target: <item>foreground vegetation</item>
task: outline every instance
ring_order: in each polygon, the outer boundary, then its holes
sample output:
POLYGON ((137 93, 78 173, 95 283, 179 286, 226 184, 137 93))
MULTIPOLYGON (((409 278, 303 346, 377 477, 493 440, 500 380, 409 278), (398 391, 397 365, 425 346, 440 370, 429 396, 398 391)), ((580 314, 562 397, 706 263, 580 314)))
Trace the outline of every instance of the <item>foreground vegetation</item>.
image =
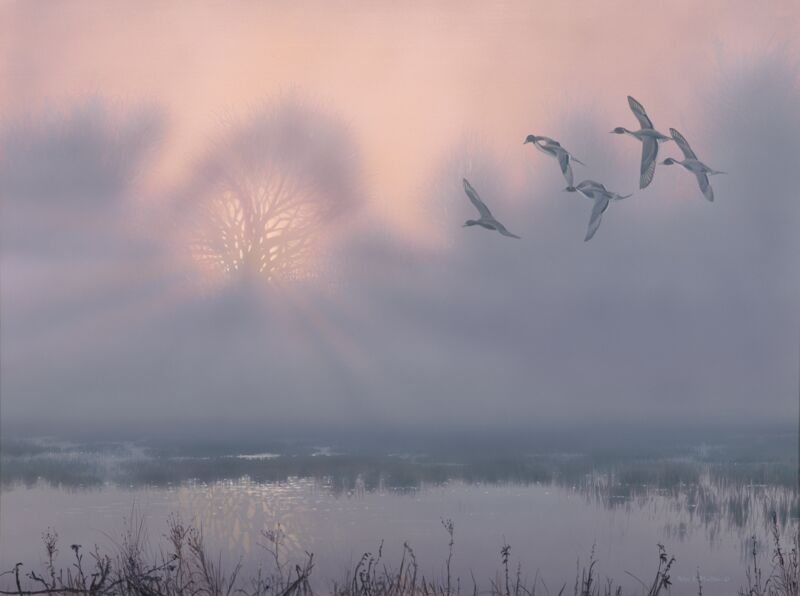
MULTIPOLYGON (((249 577, 243 577, 241 562, 228 569, 208 552, 200 529, 184 523, 175 515, 169 521, 166 537, 168 546, 157 555, 148 557, 145 526, 142 520, 131 522, 113 553, 104 552, 97 546, 87 553, 81 545, 70 544, 72 563, 66 568, 58 567, 59 537, 50 530, 43 535, 46 558, 42 570, 29 570, 21 563, 0 575, 0 594, 23 596, 45 595, 206 596, 309 596, 322 593, 337 596, 450 596, 454 595, 533 596, 537 593, 582 596, 621 596, 624 589, 609 578, 599 579, 593 551, 587 564, 578 566, 574 581, 549 588, 537 572, 531 581, 524 575, 522 565, 511 563, 511 547, 505 544, 501 549, 497 575, 480 582, 472 575, 467 582, 451 575, 451 567, 454 551, 454 525, 449 519, 441 522, 449 538, 443 577, 431 578, 422 575, 413 549, 405 543, 400 561, 393 567, 382 560, 382 543, 376 553, 365 553, 357 564, 342 579, 322 589, 312 586, 313 554, 308 552, 302 561, 284 561, 284 533, 280 526, 262 532, 262 546, 268 565, 249 577)), ((741 596, 800 596, 800 533, 796 529, 786 546, 781 536, 777 520, 772 516, 772 556, 769 562, 760 562, 754 537, 750 560, 743 571, 744 585, 737 593, 741 596)), ((670 593, 672 584, 670 573, 674 562, 661 544, 658 559, 646 581, 630 573, 640 586, 631 593, 652 596, 670 593)), ((703 596, 703 584, 698 570, 696 593, 703 596)))
MULTIPOLYGON (((410 455, 319 454, 299 449, 278 454, 259 449, 225 452, 161 452, 111 443, 77 446, 42 442, 5 440, 0 447, 0 485, 4 489, 42 484, 68 490, 117 485, 133 491, 136 487, 164 487, 224 481, 283 482, 293 478, 309 478, 334 495, 360 490, 412 491, 451 482, 524 485, 546 484, 567 489, 611 510, 654 498, 669 497, 671 505, 704 525, 723 522, 749 536, 750 519, 760 528, 768 524, 772 535, 772 557, 763 558, 754 540, 737 582, 742 596, 798 596, 798 520, 797 464, 787 449, 749 452, 718 448, 669 452, 666 457, 639 452, 607 455, 595 453, 543 453, 527 455, 410 455)), ((567 583, 548 583, 537 573, 530 577, 506 544, 499 553, 496 575, 489 577, 453 577, 454 528, 451 522, 443 521, 449 547, 438 577, 424 576, 419 569, 432 569, 431 561, 418 561, 413 549, 405 543, 398 560, 384 561, 382 547, 366 555, 335 583, 328 572, 322 574, 311 553, 300 560, 287 560, 286 537, 279 526, 262 533, 260 543, 266 561, 246 560, 231 566, 209 553, 201 530, 175 516, 169 522, 162 551, 152 553, 143 522, 132 522, 110 551, 73 544, 66 549, 52 530, 44 534, 45 562, 39 569, 19 564, 0 575, 0 594, 91 594, 205 596, 331 594, 338 596, 474 595, 507 596, 543 595, 606 596, 705 593, 699 570, 695 586, 678 577, 679 590, 671 586, 673 560, 661 546, 651 569, 612 579, 600 579, 593 552, 567 583)))

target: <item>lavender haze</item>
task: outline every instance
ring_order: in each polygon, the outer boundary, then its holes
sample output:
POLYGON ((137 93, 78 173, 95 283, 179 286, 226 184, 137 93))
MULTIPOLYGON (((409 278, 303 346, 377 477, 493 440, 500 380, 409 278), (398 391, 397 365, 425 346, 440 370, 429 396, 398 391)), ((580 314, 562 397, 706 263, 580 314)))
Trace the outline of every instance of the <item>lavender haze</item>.
MULTIPOLYGON (((366 428, 397 432, 577 428, 601 424, 637 427, 792 425, 797 420, 800 224, 800 15, 792 2, 616 3, 420 3, 398 13, 390 3, 330 6, 325 3, 134 5, 82 2, 7 3, 0 8, 0 180, 2 426, 20 432, 144 435, 271 432, 286 435, 366 428), (715 202, 705 201, 692 175, 679 167, 658 167, 652 185, 638 191, 640 145, 607 131, 636 124, 625 99, 629 93, 641 101, 660 130, 679 129, 706 163, 728 174, 714 178, 715 202), (592 242, 582 242, 592 205, 568 192, 556 163, 522 142, 529 133, 559 138, 587 166, 573 164, 576 182, 589 177, 630 198, 611 207, 592 242), (461 187, 465 176, 520 241, 460 225, 475 214, 461 187), (647 40, 634 27, 652 12, 647 40)), ((675 143, 665 143, 658 158, 681 157, 675 143)))

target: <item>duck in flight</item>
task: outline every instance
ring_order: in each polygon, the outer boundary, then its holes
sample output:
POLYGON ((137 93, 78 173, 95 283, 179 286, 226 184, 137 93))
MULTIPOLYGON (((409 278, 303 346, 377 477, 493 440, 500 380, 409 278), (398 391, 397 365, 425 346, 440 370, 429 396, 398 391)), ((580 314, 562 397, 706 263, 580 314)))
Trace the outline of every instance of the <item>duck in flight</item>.
POLYGON ((505 236, 519 239, 520 237, 508 231, 503 224, 496 220, 488 208, 468 181, 464 177, 463 182, 465 192, 472 203, 476 208, 480 214, 480 218, 476 220, 469 219, 464 223, 464 227, 478 225, 490 230, 494 230, 505 236))
POLYGON ((673 128, 670 128, 670 132, 674 141, 684 154, 684 160, 679 160, 672 158, 668 158, 661 162, 664 165, 668 165, 679 164, 696 176, 700 189, 708 201, 714 201, 714 193, 709 181, 709 176, 719 174, 724 174, 724 172, 714 170, 699 160, 687 141, 683 135, 673 128))
POLYGON ((602 217, 612 200, 615 201, 621 200, 632 196, 631 194, 625 195, 620 195, 610 191, 602 184, 592 180, 585 180, 574 186, 567 186, 564 190, 568 192, 576 192, 590 199, 594 202, 586 235, 584 241, 590 240, 595 234, 600 225, 602 217))
POLYGON ((562 147, 560 143, 548 137, 544 136, 528 135, 523 144, 531 143, 540 151, 558 160, 558 162, 563 175, 568 185, 573 185, 573 173, 571 165, 572 161, 582 165, 586 165, 576 158, 568 151, 562 147))
POLYGON ((640 131, 631 131, 623 127, 618 127, 610 132, 614 134, 628 134, 642 142, 642 155, 640 173, 640 189, 646 188, 651 182, 654 176, 658 151, 658 143, 672 140, 672 137, 665 135, 654 129, 653 125, 644 108, 634 97, 628 96, 628 102, 630 107, 640 124, 640 131))

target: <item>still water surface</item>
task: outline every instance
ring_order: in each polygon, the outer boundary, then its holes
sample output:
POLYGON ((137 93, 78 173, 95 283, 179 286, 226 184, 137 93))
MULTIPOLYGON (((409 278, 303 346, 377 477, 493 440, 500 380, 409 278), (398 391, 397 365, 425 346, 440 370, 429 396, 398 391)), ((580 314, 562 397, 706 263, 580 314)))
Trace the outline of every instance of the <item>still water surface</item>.
POLYGON ((573 485, 562 482, 470 482, 453 478, 438 482, 418 482, 411 488, 388 487, 383 482, 367 485, 360 476, 347 489, 327 478, 291 476, 281 481, 254 480, 248 477, 207 482, 182 482, 174 486, 124 486, 108 482, 86 488, 57 486, 43 481, 6 484, 2 492, 0 554, 3 570, 22 560, 29 567, 43 563, 42 534, 49 526, 60 534, 63 566, 71 543, 114 547, 131 516, 144 518, 154 553, 162 543, 168 517, 174 513, 202 527, 208 547, 230 564, 241 558, 246 572, 270 565, 260 531, 280 525, 286 533, 287 558, 300 561, 305 551, 315 553, 314 585, 324 587, 354 565, 365 551, 376 552, 382 540, 384 558, 391 566, 399 562, 404 541, 414 548, 421 574, 441 577, 449 541, 441 520, 451 518, 455 525, 454 573, 471 586, 470 571, 478 578, 493 578, 500 566, 499 552, 504 543, 511 545, 512 562, 520 561, 529 578, 537 571, 555 594, 564 582, 572 587, 577 561, 586 562, 594 546, 601 576, 608 576, 638 594, 640 586, 626 571, 650 581, 656 567, 659 542, 677 559, 673 570, 674 593, 696 593, 697 568, 704 579, 704 594, 734 594, 744 581, 744 562, 753 535, 766 544, 769 511, 778 509, 783 530, 792 530, 793 491, 787 487, 721 482, 703 471, 692 485, 677 484, 668 488, 610 486, 606 475, 573 485))

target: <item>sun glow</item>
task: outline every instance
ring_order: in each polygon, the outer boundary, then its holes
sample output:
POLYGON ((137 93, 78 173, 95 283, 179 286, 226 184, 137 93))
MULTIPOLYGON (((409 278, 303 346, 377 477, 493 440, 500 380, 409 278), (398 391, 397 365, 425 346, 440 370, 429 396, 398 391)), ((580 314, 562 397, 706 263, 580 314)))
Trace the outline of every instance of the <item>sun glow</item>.
POLYGON ((321 224, 319 211, 312 200, 305 199, 298 185, 281 181, 275 185, 260 185, 249 193, 226 191, 210 200, 204 210, 205 220, 198 226, 196 238, 192 244, 192 257, 209 273, 226 276, 242 275, 258 277, 267 281, 295 279, 307 276, 312 272, 318 228, 321 224))
POLYGON ((332 222, 351 209, 359 200, 354 163, 355 152, 348 131, 333 118, 293 99, 271 106, 235 127, 216 144, 205 162, 201 163, 189 197, 192 224, 189 242, 192 257, 206 272, 221 279, 244 276, 269 282, 295 280, 315 275, 323 242, 332 222))

